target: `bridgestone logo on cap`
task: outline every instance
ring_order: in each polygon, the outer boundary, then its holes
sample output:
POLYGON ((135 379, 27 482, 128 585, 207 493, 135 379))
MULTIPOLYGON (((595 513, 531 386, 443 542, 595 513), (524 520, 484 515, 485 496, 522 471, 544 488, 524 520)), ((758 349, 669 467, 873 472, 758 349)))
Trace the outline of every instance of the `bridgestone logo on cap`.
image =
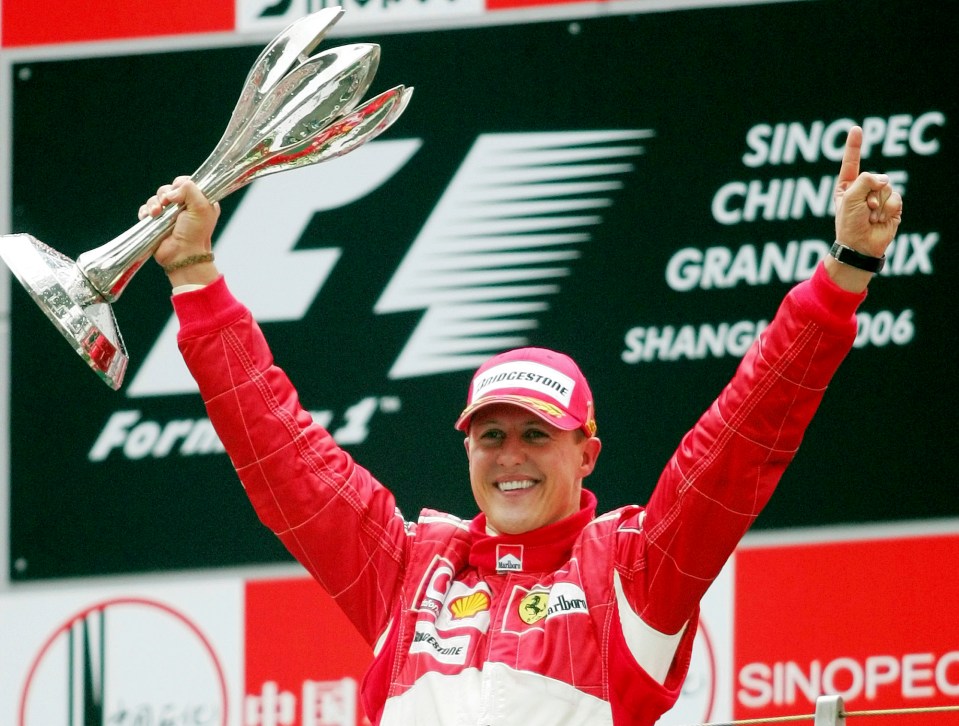
POLYGON ((508 389, 521 388, 541 394, 553 399, 568 409, 575 384, 572 378, 548 366, 531 362, 506 362, 491 368, 473 381, 471 402, 475 402, 480 398, 500 389, 508 389))

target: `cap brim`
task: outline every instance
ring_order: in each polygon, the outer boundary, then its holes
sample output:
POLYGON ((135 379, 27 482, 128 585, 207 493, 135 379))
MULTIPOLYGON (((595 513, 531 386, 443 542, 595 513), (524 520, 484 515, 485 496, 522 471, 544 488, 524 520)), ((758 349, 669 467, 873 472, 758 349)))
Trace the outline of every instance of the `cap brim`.
POLYGON ((555 405, 527 396, 501 394, 497 395, 486 396, 470 405, 461 413, 455 424, 455 428, 463 432, 467 432, 472 417, 481 409, 494 404, 508 404, 517 406, 532 413, 547 423, 562 430, 570 431, 583 428, 584 424, 555 405))

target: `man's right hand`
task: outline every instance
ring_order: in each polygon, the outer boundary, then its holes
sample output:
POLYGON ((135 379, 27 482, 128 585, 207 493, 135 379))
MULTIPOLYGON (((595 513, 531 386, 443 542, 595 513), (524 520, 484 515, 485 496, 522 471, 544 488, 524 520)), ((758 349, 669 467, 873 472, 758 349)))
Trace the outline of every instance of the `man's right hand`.
POLYGON ((172 286, 188 284, 208 284, 216 279, 219 273, 212 261, 191 264, 173 269, 166 269, 175 265, 210 253, 212 248, 212 235, 220 213, 219 204, 210 203, 188 176, 176 177, 172 184, 160 186, 155 195, 149 199, 140 207, 139 214, 140 219, 159 216, 168 204, 179 204, 182 208, 177 217, 172 231, 160 244, 154 254, 154 259, 165 269, 172 286))

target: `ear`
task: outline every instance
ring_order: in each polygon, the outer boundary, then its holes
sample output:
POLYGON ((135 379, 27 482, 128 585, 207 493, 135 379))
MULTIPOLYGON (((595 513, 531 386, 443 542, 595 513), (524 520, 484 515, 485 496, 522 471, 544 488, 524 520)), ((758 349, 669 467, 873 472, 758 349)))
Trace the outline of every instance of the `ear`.
POLYGON ((470 440, 468 435, 467 437, 465 437, 463 442, 467 457, 469 460, 470 454, 470 440))
POLYGON ((594 469, 602 447, 601 440, 594 436, 584 440, 582 448, 582 459, 580 467, 581 477, 584 478, 590 474, 594 469))

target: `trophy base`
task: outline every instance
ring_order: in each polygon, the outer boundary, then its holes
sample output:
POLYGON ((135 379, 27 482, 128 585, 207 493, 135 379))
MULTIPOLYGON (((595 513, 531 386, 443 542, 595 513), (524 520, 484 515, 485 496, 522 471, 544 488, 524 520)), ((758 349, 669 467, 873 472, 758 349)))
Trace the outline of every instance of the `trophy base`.
POLYGON ((0 256, 34 300, 81 357, 112 389, 118 389, 122 383, 129 359, 110 304, 95 290, 79 269, 74 261, 27 234, 0 235, 0 256))

